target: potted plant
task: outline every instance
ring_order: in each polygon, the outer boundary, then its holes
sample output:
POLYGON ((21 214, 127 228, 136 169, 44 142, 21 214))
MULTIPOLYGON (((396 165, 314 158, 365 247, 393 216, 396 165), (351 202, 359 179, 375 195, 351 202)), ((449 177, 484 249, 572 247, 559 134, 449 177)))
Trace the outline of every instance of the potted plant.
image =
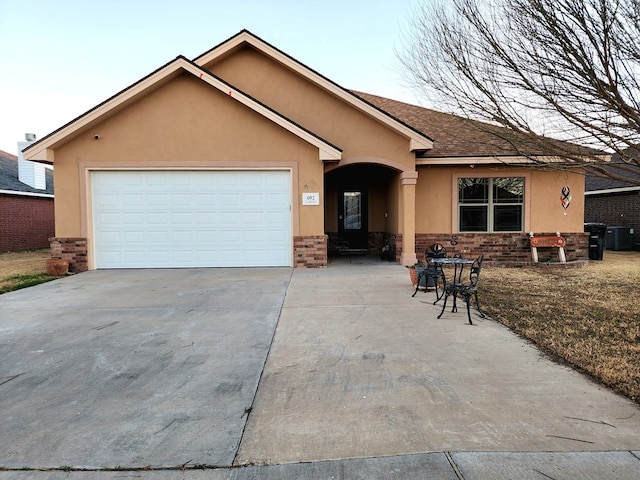
POLYGON ((418 280, 420 272, 425 268, 426 268, 424 262, 418 260, 414 265, 410 266, 407 267, 409 271, 411 282, 414 287, 418 284, 418 280))
POLYGON ((63 276, 68 273, 69 265, 69 260, 60 258, 50 258, 46 260, 46 270, 48 275, 53 276, 63 276))

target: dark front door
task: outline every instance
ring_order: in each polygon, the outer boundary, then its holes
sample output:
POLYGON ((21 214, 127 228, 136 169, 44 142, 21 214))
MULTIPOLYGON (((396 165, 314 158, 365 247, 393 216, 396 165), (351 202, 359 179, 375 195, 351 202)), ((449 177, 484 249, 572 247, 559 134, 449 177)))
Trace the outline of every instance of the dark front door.
POLYGON ((367 197, 365 189, 351 189, 341 191, 340 195, 338 211, 338 233, 341 238, 349 242, 351 249, 362 249, 366 250, 368 245, 367 197))

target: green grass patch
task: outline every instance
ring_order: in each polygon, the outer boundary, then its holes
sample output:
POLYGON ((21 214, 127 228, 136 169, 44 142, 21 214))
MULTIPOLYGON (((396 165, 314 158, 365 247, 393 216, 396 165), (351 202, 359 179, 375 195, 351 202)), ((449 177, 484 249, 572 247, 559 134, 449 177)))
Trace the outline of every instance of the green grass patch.
POLYGON ((21 274, 13 275, 0 279, 0 294, 9 292, 51 281, 59 277, 50 276, 45 273, 41 273, 37 274, 21 274))

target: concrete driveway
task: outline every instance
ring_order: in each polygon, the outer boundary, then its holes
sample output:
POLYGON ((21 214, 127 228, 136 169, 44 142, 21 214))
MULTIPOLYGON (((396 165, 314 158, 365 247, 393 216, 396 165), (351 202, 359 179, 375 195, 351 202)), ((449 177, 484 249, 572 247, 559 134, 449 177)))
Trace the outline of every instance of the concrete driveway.
POLYGON ((169 466, 184 464, 232 465, 257 387, 291 277, 291 269, 197 269, 189 270, 141 270, 88 272, 0 297, 0 437, 2 444, 0 467, 50 467, 71 466, 79 468, 169 466))
MULTIPOLYGON (((89 478, 92 470, 121 469, 146 479, 379 478, 636 478, 640 467, 640 410, 635 404, 540 355, 537 350, 492 320, 475 318, 476 327, 467 325, 465 309, 437 320, 431 292, 413 297, 406 269, 397 265, 356 259, 352 264, 338 258, 328 269, 312 270, 282 268, 92 271, 0 296, 0 478, 89 478)), ((123 471, 100 474, 105 478, 119 478, 123 471)))

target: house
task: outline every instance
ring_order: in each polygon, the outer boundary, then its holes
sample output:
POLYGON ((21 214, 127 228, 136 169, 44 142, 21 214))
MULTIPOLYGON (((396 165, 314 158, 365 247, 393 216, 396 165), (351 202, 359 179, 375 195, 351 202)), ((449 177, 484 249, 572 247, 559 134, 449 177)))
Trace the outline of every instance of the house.
MULTIPOLYGON (((33 175, 26 179, 20 175, 19 157, 0 150, 0 252, 25 250, 49 246, 49 238, 54 235, 54 210, 53 175, 50 169, 41 169, 41 184, 31 182, 33 175), (20 178, 30 184, 24 183, 20 178)), ((22 175, 25 175, 24 169, 35 168, 28 164, 22 170, 22 175)))
MULTIPOLYGON (((635 249, 640 249, 640 187, 637 183, 621 181, 594 175, 587 175, 585 190, 585 223, 600 223, 609 226, 606 241, 607 248, 626 250, 635 249), (629 234, 627 238, 618 240, 614 237, 622 233, 629 234)), ((616 163, 620 162, 619 156, 614 154, 609 168, 613 174, 629 175, 630 173, 616 170, 616 163)), ((640 173, 634 179, 640 178, 640 173)))
POLYGON ((106 268, 237 266, 274 266, 319 267, 326 265, 329 240, 337 237, 348 242, 351 249, 378 254, 385 243, 392 247, 398 262, 411 266, 431 242, 446 242, 449 252, 472 256, 484 252, 486 260, 525 264, 531 259, 527 233, 562 233, 566 238, 568 259, 587 258, 587 236, 583 231, 584 178, 578 174, 537 170, 507 145, 461 118, 345 89, 246 30, 192 60, 180 56, 27 148, 24 157, 56 165, 56 232, 51 255, 70 259, 70 271, 106 268), (562 187, 570 189, 573 201, 567 209, 560 202, 562 187))

